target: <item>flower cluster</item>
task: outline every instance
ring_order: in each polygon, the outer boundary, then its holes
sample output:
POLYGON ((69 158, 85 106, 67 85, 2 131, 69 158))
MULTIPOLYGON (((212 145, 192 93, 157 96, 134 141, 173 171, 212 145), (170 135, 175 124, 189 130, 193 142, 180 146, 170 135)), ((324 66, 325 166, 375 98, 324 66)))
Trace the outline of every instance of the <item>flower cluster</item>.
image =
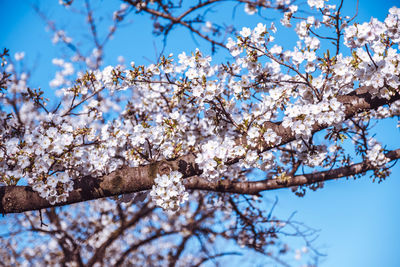
POLYGON ((381 168, 381 167, 385 166, 385 164, 389 162, 389 160, 385 155, 383 152, 384 151, 382 147, 376 140, 371 138, 368 143, 370 147, 371 148, 367 151, 366 156, 369 161, 373 166, 381 168))
POLYGON ((326 0, 307 0, 308 5, 312 8, 321 9, 324 7, 324 1, 326 0))
POLYGON ((285 112, 286 115, 283 121, 282 126, 291 128, 294 131, 296 135, 300 137, 309 138, 312 134, 312 129, 313 125, 318 124, 328 124, 326 125, 336 124, 342 122, 345 118, 344 110, 344 106, 337 99, 333 98, 329 101, 325 100, 317 104, 310 104, 306 106, 293 105, 289 105, 285 112))
POLYGON ((168 175, 161 175, 157 174, 157 176, 154 180, 155 184, 150 192, 150 195, 155 203, 159 206, 166 210, 170 210, 175 211, 179 210, 181 204, 188 200, 188 194, 185 190, 185 188, 182 183, 182 174, 177 171, 173 171, 168 175))
POLYGON ((67 173, 63 172, 58 174, 45 177, 40 177, 35 181, 31 180, 32 185, 32 189, 37 192, 38 192, 41 197, 47 199, 53 206, 53 204, 66 201, 68 196, 69 196, 69 192, 73 190, 73 182, 67 173))
POLYGON ((269 144, 279 144, 281 141, 281 137, 278 135, 277 135, 275 131, 271 129, 267 129, 267 130, 263 135, 265 142, 269 144))
POLYGON ((345 44, 350 47, 354 48, 361 47, 367 44, 372 45, 375 51, 379 46, 381 51, 384 46, 384 39, 381 39, 382 37, 387 35, 393 42, 398 43, 400 42, 400 32, 399 28, 400 22, 400 9, 395 7, 394 7, 389 10, 389 14, 383 23, 374 18, 372 18, 370 22, 361 24, 357 24, 348 26, 345 30, 345 44), (381 40, 383 42, 377 42, 381 40))

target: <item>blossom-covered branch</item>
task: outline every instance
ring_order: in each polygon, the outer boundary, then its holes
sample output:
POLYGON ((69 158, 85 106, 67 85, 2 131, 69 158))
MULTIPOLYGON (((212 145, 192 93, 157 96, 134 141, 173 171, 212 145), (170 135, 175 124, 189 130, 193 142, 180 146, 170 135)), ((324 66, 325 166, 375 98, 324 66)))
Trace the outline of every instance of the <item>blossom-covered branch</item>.
POLYGON ((355 14, 343 14, 343 0, 338 0, 336 5, 324 0, 308 0, 306 5, 297 6, 293 0, 178 1, 168 0, 124 1, 104 17, 95 1, 80 1, 61 0, 61 10, 82 15, 87 23, 84 45, 77 37, 78 32, 59 27, 37 6, 33 7, 45 21, 53 36, 53 44, 63 48, 64 56, 51 60, 57 70, 49 85, 55 92, 54 96, 47 90, 30 86, 30 72, 25 70, 25 52, 12 54, 5 48, 0 56, 0 213, 7 214, 7 232, 0 233, 0 257, 5 265, 21 265, 27 261, 32 265, 101 266, 195 266, 227 256, 240 259, 253 254, 265 265, 266 258, 281 266, 289 266, 293 257, 305 264, 312 264, 305 255, 317 262, 321 253, 312 245, 316 231, 294 220, 292 215, 284 219, 273 216, 277 200, 271 204, 264 191, 287 188, 302 197, 307 191, 322 188, 325 181, 343 178, 358 178, 370 173, 373 181, 387 179, 400 157, 400 149, 381 136, 380 130, 398 132, 396 123, 400 113, 400 9, 393 7, 383 21, 372 19, 365 23, 357 21, 355 14), (117 58, 119 63, 108 66, 107 46, 121 27, 134 16, 150 16, 155 34, 164 36, 164 43, 170 32, 180 27, 210 44, 214 55, 217 47, 224 48, 224 61, 207 55, 199 49, 157 57, 153 64, 126 63, 122 55, 117 58), (228 6, 234 16, 256 15, 264 22, 251 29, 211 14, 220 7, 228 14, 228 6), (287 244, 288 237, 301 237, 303 247, 296 248, 287 244), (275 11, 282 18, 279 23, 263 20, 275 11), (281 29, 293 26, 293 39, 281 35, 281 29), (37 241, 47 245, 34 246, 37 241))
MULTIPOLYGON (((162 169, 168 166, 168 168, 175 168, 189 178, 184 183, 187 189, 212 191, 223 193, 252 194, 258 194, 263 191, 273 190, 283 188, 288 188, 321 183, 329 180, 359 175, 375 168, 374 164, 367 162, 359 163, 327 171, 312 173, 303 175, 287 176, 274 179, 268 179, 260 181, 248 182, 233 182, 226 180, 215 182, 211 182, 200 178, 194 175, 201 173, 193 167, 192 163, 187 161, 191 157, 184 157, 179 160, 148 166, 125 169, 118 170, 111 174, 101 178, 94 178, 86 177, 76 182, 75 190, 71 192, 66 202, 58 203, 56 206, 81 202, 106 197, 118 196, 118 195, 149 190, 153 186, 154 170, 162 169)), ((1 187, 0 190, 1 203, 0 210, 3 214, 42 209, 54 206, 41 197, 29 187, 25 186, 14 186, 12 187, 1 187)), ((400 158, 400 148, 386 153, 385 155, 391 162, 400 158)))
MULTIPOLYGON (((312 168, 314 173, 351 166, 354 159, 374 167, 375 178, 383 179, 389 175, 387 151, 378 140, 370 136, 372 122, 399 115, 400 57, 398 52, 400 11, 393 7, 383 23, 374 19, 367 23, 344 26, 351 20, 335 13, 336 7, 319 1, 309 1, 309 7, 318 9, 324 20, 320 23, 314 16, 306 19, 296 17, 297 7, 292 5, 286 11, 282 24, 287 27, 289 20, 300 20, 295 30, 299 40, 293 49, 284 51, 281 46, 274 44, 276 25, 259 24, 252 30, 246 27, 242 29, 236 39, 229 38, 226 46, 234 60, 224 64, 213 64, 211 57, 203 55, 198 49, 189 56, 184 52, 178 56, 178 63, 172 55, 161 57, 158 63, 145 66, 137 64, 108 66, 102 70, 98 69, 99 60, 92 69, 79 73, 73 82, 68 79, 75 71, 72 63, 56 58, 53 63, 62 68, 51 84, 59 89, 60 101, 54 109, 49 109, 43 90, 26 87, 26 75, 17 73, 7 61, 7 52, 3 53, 2 99, 5 109, 0 111, 2 128, 0 144, 1 171, 0 182, 5 185, 2 203, 4 212, 39 209, 50 204, 69 203, 151 189, 151 195, 156 204, 166 209, 177 210, 188 197, 182 179, 196 175, 205 181, 201 184, 236 183, 248 182, 247 173, 255 169, 263 170, 270 181, 299 176, 303 167, 312 168), (332 57, 329 50, 321 51, 319 39, 314 36, 321 25, 335 33, 339 42, 343 34, 348 55, 336 52, 332 57), (15 186, 23 179, 43 200, 24 202, 30 192, 27 188, 15 186), (354 142, 354 152, 345 150, 344 146, 349 138, 354 142), (321 133, 326 136, 322 142, 315 136, 321 133)), ((90 27, 96 46, 100 47, 90 5, 85 1, 90 27)), ((124 5, 121 12, 128 11, 124 5)))

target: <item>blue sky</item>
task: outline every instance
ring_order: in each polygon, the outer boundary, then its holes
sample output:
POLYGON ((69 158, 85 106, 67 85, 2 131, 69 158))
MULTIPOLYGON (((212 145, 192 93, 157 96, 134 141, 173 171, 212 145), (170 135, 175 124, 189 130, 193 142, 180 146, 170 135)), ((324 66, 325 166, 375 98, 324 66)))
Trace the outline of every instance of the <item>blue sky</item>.
MULTIPOLYGON (((325 267, 347 267, 360 266, 367 267, 384 266, 391 267, 400 266, 400 257, 397 253, 400 249, 400 228, 398 224, 400 217, 400 210, 398 206, 400 202, 400 169, 397 165, 388 179, 380 184, 372 182, 368 175, 358 180, 341 180, 327 182, 324 188, 314 192, 309 192, 302 198, 298 198, 288 189, 263 193, 268 199, 280 198, 276 213, 282 216, 289 216, 293 211, 297 211, 296 220, 301 221, 312 227, 320 230, 320 235, 315 244, 328 255, 320 266, 325 267)), ((10 49, 12 54, 21 51, 26 51, 27 68, 32 70, 32 85, 48 89, 48 83, 53 77, 55 70, 51 63, 52 57, 60 57, 67 52, 51 44, 51 33, 45 31, 45 24, 32 9, 28 1, 18 0, 12 1, 0 0, 0 48, 6 47, 10 49)), ((128 63, 132 60, 141 64, 148 64, 156 59, 155 47, 161 50, 161 40, 153 38, 151 25, 145 17, 136 17, 130 16, 131 24, 122 28, 106 48, 105 64, 116 64, 118 55, 124 56, 128 63)), ((73 17, 65 17, 61 7, 55 4, 59 1, 47 1, 41 3, 41 7, 51 19, 55 20, 61 26, 65 26, 73 30, 72 36, 81 38, 83 49, 89 37, 82 34, 88 29, 83 27, 83 20, 76 22, 73 17)), ((392 0, 380 1, 360 0, 358 22, 369 21, 371 16, 383 20, 390 8, 400 2, 392 0)), ((178 53, 182 51, 190 52, 199 46, 204 51, 209 52, 209 45, 199 40, 197 44, 184 30, 177 30, 170 35, 166 52, 178 53)), ((391 119, 377 129, 378 140, 383 140, 393 148, 399 148, 399 131, 395 129, 396 121, 391 119), (392 127, 389 132, 385 127, 392 127)), ((254 17, 248 18, 239 13, 235 17, 235 22, 244 26, 254 27, 260 19, 254 17)), ((355 12, 355 0, 345 2, 344 12, 351 14, 355 12)), ((214 14, 231 20, 231 12, 214 14)), ((216 57, 222 60, 226 57, 222 55, 216 57)), ((117 7, 119 2, 115 1, 117 7)))

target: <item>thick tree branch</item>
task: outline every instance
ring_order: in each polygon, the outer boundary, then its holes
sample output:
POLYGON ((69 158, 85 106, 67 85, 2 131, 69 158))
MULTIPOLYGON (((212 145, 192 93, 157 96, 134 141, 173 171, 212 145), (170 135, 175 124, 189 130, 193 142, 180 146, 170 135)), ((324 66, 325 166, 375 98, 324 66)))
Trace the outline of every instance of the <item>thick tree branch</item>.
MULTIPOLYGON (((124 167, 120 169, 102 177, 84 177, 74 180, 74 189, 70 194, 66 202, 58 203, 54 206, 61 206, 74 203, 129 193, 149 190, 152 186, 157 173, 166 173, 172 170, 179 170, 186 177, 194 176, 201 172, 194 166, 195 155, 187 155, 172 161, 165 161, 157 162, 144 166, 132 168, 128 167, 124 167)), ((46 199, 40 197, 38 193, 32 190, 31 186, 2 186, 0 189, 0 214, 13 213, 47 208, 52 206, 46 199)))
MULTIPOLYGON (((70 194, 66 202, 55 204, 60 206, 95 199, 142 191, 151 189, 154 179, 158 173, 166 173, 172 170, 178 170, 186 178, 202 174, 195 164, 195 155, 191 154, 174 160, 157 162, 144 166, 132 168, 124 167, 110 174, 98 178, 90 177, 84 177, 74 180, 74 190, 70 194)), ((248 194, 255 194, 261 191, 314 183, 361 173, 374 168, 368 163, 359 163, 348 167, 344 167, 325 172, 292 177, 287 183, 279 183, 279 181, 270 180, 258 182, 252 182, 237 184, 227 181, 221 181, 217 183, 209 183, 198 178, 193 178, 186 184, 189 189, 198 189, 222 192, 232 192, 248 194)), ((52 206, 48 201, 42 198, 28 186, 2 186, 0 190, 0 212, 4 214, 47 208, 52 206)), ((346 106, 345 114, 347 119, 361 112, 377 108, 400 99, 400 95, 396 94, 390 100, 377 98, 372 98, 368 91, 369 87, 361 87, 348 95, 338 96, 338 100, 346 106)), ((296 139, 293 132, 277 123, 269 122, 266 126, 271 128, 282 137, 281 145, 296 139)), ((400 150, 388 152, 387 156, 392 160, 400 158, 400 150)), ((328 125, 315 124, 313 128, 314 132, 327 128, 328 125)), ((265 146, 261 150, 267 150, 272 147, 265 146)))

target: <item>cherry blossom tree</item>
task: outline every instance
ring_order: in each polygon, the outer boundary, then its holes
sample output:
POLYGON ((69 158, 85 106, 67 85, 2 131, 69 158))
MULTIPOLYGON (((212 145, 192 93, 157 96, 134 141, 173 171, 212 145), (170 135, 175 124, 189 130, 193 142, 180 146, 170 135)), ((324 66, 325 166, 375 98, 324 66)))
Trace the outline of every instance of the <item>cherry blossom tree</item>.
MULTIPOLYGON (((279 23, 260 23, 254 28, 221 25, 207 19, 207 10, 219 8, 222 0, 195 1, 190 6, 179 1, 125 1, 113 15, 112 24, 104 38, 100 37, 91 1, 85 0, 84 11, 94 45, 92 52, 87 56, 66 32, 57 28, 37 6, 37 12, 47 21, 55 43, 67 47, 73 53, 70 58, 54 58, 53 64, 60 67, 50 85, 57 89, 57 99, 47 99, 45 90, 29 87, 27 74, 16 69, 15 62, 24 60, 24 53, 11 55, 6 48, 1 55, 0 98, 0 210, 3 214, 29 212, 13 217, 16 227, 1 240, 8 245, 0 250, 6 266, 25 261, 67 266, 198 265, 220 258, 244 255, 236 248, 243 247, 285 266, 291 266, 285 258, 290 253, 308 253, 312 259, 320 254, 310 244, 316 232, 291 218, 278 219, 273 214, 274 203, 267 209, 260 192, 289 187, 296 195, 303 196, 308 189, 317 190, 328 180, 371 174, 373 180, 381 181, 390 175, 390 169, 400 157, 400 148, 391 150, 372 134, 377 124, 400 114, 399 75, 400 9, 392 7, 383 22, 373 18, 368 22, 355 23, 356 14, 342 14, 343 0, 332 4, 322 0, 308 0, 301 8, 290 0, 262 1, 232 1, 248 14, 263 17, 264 10, 273 10, 282 15, 279 23), (212 54, 229 51, 231 60, 219 64, 199 49, 174 55, 161 55, 156 64, 138 65, 132 61, 129 65, 103 66, 104 48, 127 17, 135 15, 151 16, 155 34, 163 36, 166 46, 169 33, 179 26, 210 44, 212 54), (288 49, 275 40, 281 27, 290 27, 298 39, 294 47, 288 49), (22 233, 25 240, 49 241, 48 245, 18 247, 16 241, 22 233), (287 246, 286 237, 301 237, 305 248, 296 252, 287 246), (225 242, 233 242, 232 251, 217 249, 225 242), (54 207, 83 202, 60 208, 54 207), (38 214, 32 211, 46 209, 38 214)), ((76 4, 65 0, 59 3, 70 9, 76 4)))

